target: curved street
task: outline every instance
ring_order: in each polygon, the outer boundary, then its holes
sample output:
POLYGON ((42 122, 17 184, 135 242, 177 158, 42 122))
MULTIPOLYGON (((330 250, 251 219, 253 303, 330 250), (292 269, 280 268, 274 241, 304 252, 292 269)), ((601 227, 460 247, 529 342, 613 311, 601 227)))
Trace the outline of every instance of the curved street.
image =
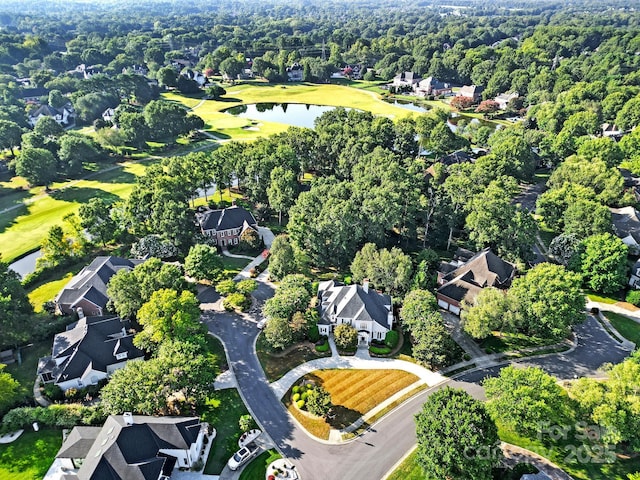
MULTIPOLYGON (((209 330, 223 341, 240 390, 253 415, 272 438, 280 450, 295 465, 303 480, 356 479, 378 479, 383 477, 416 442, 414 416, 430 394, 446 385, 463 388, 477 398, 483 398, 483 390, 477 383, 486 377, 496 375, 504 365, 490 367, 460 375, 457 380, 451 380, 419 393, 386 416, 365 433, 347 444, 331 445, 312 439, 294 422, 270 387, 254 352, 254 343, 259 331, 255 323, 234 314, 226 313, 205 313, 202 317, 209 330)), ((586 322, 575 329, 578 337, 578 346, 567 354, 554 354, 535 359, 524 359, 514 363, 539 366, 552 374, 565 379, 581 376, 594 376, 601 365, 606 362, 619 362, 630 353, 624 349, 606 333, 597 321, 589 316, 586 322)), ((268 286, 261 283, 259 296, 263 299, 269 296, 268 286)))

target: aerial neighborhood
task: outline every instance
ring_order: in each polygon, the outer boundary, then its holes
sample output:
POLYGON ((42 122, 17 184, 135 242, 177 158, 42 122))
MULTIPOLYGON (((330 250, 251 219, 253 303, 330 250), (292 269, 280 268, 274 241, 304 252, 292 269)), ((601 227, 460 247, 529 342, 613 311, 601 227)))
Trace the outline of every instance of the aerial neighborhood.
POLYGON ((292 480, 428 479, 435 480, 640 480, 640 12, 632 0, 409 2, 385 0, 291 2, 115 0, 5 0, 0 3, 0 480, 185 480, 189 479, 292 480))

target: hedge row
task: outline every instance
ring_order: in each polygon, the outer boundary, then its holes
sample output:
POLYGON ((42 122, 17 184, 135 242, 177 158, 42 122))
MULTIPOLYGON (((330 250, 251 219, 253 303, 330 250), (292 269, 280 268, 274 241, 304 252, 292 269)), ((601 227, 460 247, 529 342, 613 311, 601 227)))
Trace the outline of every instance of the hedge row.
POLYGON ((60 405, 52 405, 48 407, 22 407, 11 410, 4 416, 1 426, 1 430, 5 432, 30 427, 34 422, 38 422, 41 426, 54 427, 71 428, 77 425, 95 425, 103 423, 107 416, 99 406, 93 406, 87 407, 77 404, 62 404, 60 405))

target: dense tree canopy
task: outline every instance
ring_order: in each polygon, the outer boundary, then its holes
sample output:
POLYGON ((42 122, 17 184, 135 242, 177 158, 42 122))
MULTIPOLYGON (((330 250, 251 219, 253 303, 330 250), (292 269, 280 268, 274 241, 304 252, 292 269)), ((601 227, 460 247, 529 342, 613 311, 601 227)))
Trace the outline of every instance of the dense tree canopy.
POLYGON ((492 469, 498 465, 502 457, 496 425, 489 415, 483 403, 474 399, 465 391, 445 387, 429 396, 421 410, 416 416, 416 430, 418 439, 417 460, 427 478, 445 478, 453 480, 490 480, 492 469))

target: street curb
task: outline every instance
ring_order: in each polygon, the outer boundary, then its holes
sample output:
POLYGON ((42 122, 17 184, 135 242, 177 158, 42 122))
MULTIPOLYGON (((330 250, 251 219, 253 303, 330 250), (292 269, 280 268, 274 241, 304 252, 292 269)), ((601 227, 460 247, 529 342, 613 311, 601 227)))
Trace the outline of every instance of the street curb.
POLYGON ((381 478, 381 480, 386 480, 413 452, 417 449, 418 445, 416 444, 399 459, 381 478))

